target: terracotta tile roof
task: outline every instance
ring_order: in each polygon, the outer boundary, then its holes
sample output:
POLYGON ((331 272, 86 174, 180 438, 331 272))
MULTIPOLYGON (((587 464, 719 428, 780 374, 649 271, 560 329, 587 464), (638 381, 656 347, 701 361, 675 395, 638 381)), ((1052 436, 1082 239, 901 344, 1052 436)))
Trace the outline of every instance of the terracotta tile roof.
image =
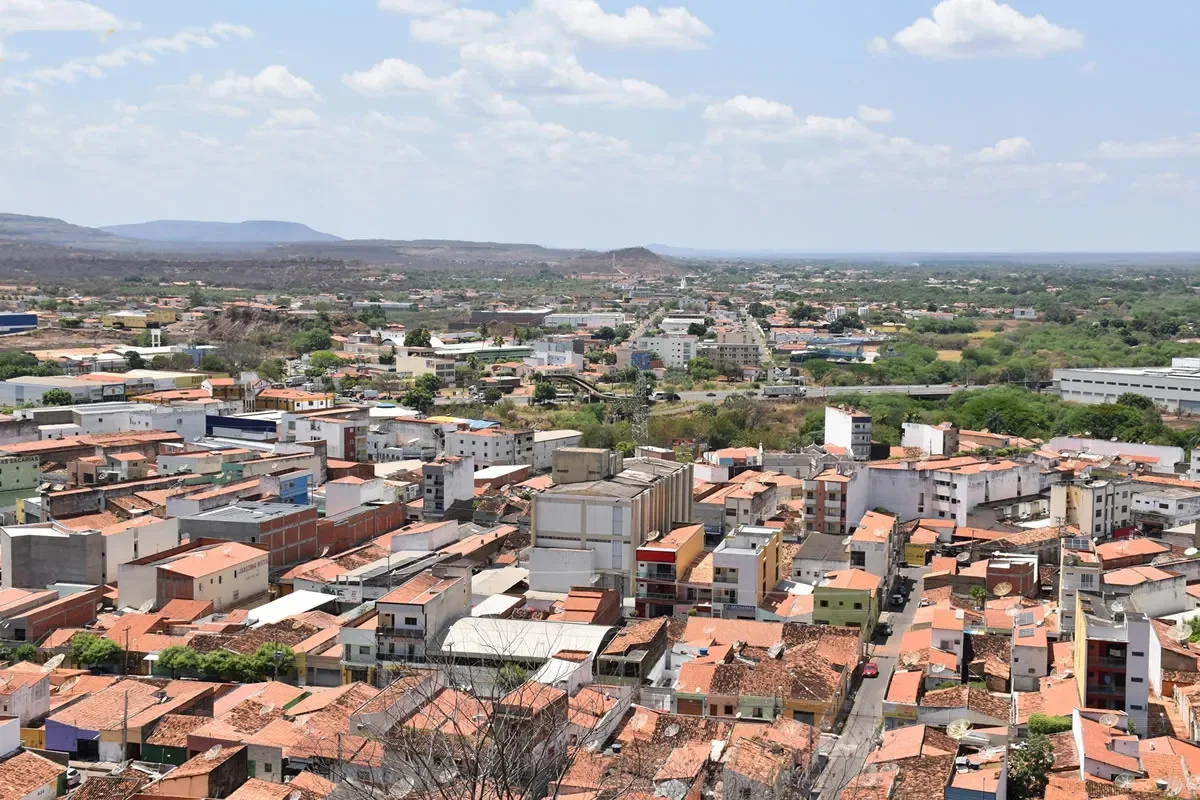
POLYGON ((929 798, 943 797, 948 782, 954 771, 954 754, 941 756, 921 757, 899 764, 897 784, 892 800, 929 800, 929 798))
POLYGON ((402 723, 406 727, 419 730, 438 731, 448 735, 467 736, 473 735, 479 728, 482 723, 475 720, 481 720, 489 713, 491 705, 488 701, 477 698, 466 692, 450 688, 443 688, 431 699, 421 706, 402 723))
POLYGON ((193 578, 208 576, 257 559, 265 559, 268 555, 266 551, 237 542, 230 542, 199 548, 187 552, 159 566, 161 570, 193 578))
POLYGON ((42 787, 52 783, 56 786, 59 776, 66 772, 66 767, 29 752, 22 752, 0 764, 0 786, 4 787, 0 796, 16 800, 32 794, 42 787))
POLYGON ((885 701, 893 703, 913 705, 917 703, 920 688, 924 680, 924 673, 920 671, 910 671, 900 670, 893 673, 885 701))
POLYGON ((837 589, 873 592, 879 589, 881 580, 879 577, 857 568, 828 572, 825 578, 817 585, 817 589, 837 589))
POLYGON ((1170 551, 1170 547, 1160 542, 1147 538, 1131 538, 1106 542, 1095 546, 1095 553, 1102 560, 1117 560, 1141 556, 1152 556, 1170 551))
POLYGON ((923 724, 918 724, 883 732, 880 747, 867 755, 866 764, 870 765, 915 758, 921 756, 953 756, 957 751, 957 743, 945 735, 923 724))
POLYGON ((694 559, 683 571, 678 579, 678 583, 711 586, 714 572, 714 557, 712 552, 703 552, 694 559))
POLYGON ((1006 723, 1010 715, 1011 700, 1007 695, 1001 696, 995 695, 987 691, 963 685, 950 688, 926 692, 921 704, 923 707, 940 708, 964 708, 1006 723))
POLYGON ((245 749, 241 746, 222 747, 220 751, 211 755, 207 752, 203 753, 192 758, 175 768, 168 776, 173 779, 196 777, 207 775, 230 758, 245 749))
POLYGON ((1144 583, 1172 579, 1178 577, 1176 574, 1168 572, 1153 566, 1134 566, 1107 572, 1103 576, 1103 582, 1108 585, 1129 586, 1140 585, 1144 583))
MULTIPOLYGON (((1048 738, 1055 756, 1054 771, 1078 770, 1079 765, 1079 758, 1073 734, 1070 730, 1055 734, 1050 734, 1048 738)), ((1051 796, 1047 792, 1047 797, 1051 796)))
POLYGON ((336 784, 307 770, 300 773, 293 778, 289 785, 292 789, 298 789, 310 796, 318 799, 328 797, 336 788, 336 784))
POLYGON ((842 794, 855 800, 890 800, 899 772, 895 770, 866 773, 861 773, 852 778, 843 790, 842 794))
POLYGON ((188 735, 211 721, 210 718, 198 716, 167 714, 160 718, 154 726, 153 732, 145 740, 146 744, 177 748, 186 748, 188 735))
POLYGON ((151 780, 150 776, 134 770, 127 770, 118 776, 92 776, 71 793, 71 800, 125 800, 143 789, 151 780))
POLYGON ((415 576, 405 583, 392 590, 375 602, 380 603, 392 603, 418 605, 423 605, 442 592, 456 584, 462 578, 454 577, 441 578, 435 576, 432 571, 426 571, 415 576))
POLYGON ((692 642, 701 641, 711 641, 718 644, 731 644, 736 641, 741 641, 747 644, 763 647, 769 647, 783 640, 783 623, 760 622, 698 617, 689 617, 684 636, 684 641, 692 642))
POLYGON ((632 649, 646 645, 653 641, 666 626, 668 622, 666 618, 656 618, 637 621, 627 625, 622 629, 618 633, 604 650, 603 655, 624 655, 632 649))
POLYGON ((688 743, 671 751, 666 761, 653 777, 654 782, 673 780, 692 781, 700 775, 712 752, 712 746, 702 743, 688 743))
POLYGON ((964 620, 965 616, 961 609, 956 609, 945 607, 936 607, 933 615, 932 626, 935 629, 942 630, 957 631, 961 632, 964 628, 964 620))
POLYGON ((888 541, 896 524, 896 517, 874 511, 868 511, 862 517, 852 537, 853 541, 872 543, 884 543, 888 541))
POLYGON ((745 738, 735 742, 725 756, 724 770, 744 777, 761 785, 774 786, 783 772, 789 767, 790 754, 784 749, 757 738, 745 738))
POLYGON ((1085 717, 1080 717, 1079 722, 1082 731, 1083 755, 1087 758, 1121 770, 1136 773, 1140 772, 1141 768, 1138 759, 1111 749, 1111 745, 1114 738, 1114 729, 1107 728, 1085 717))
POLYGON ((175 620, 182 620, 190 622, 211 613, 213 609, 212 601, 179 599, 172 599, 159 610, 159 614, 165 618, 175 620))
POLYGON ((522 708, 536 713, 567 697, 567 692, 557 687, 534 681, 528 681, 501 698, 499 702, 502 706, 522 708))

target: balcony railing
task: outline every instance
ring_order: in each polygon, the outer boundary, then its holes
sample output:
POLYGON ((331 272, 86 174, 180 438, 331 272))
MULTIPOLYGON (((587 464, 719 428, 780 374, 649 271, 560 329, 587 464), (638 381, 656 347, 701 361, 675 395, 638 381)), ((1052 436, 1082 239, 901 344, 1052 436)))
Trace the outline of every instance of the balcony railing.
POLYGON ((378 625, 376 629, 377 635, 393 637, 417 639, 424 640, 426 635, 425 630, 406 627, 394 627, 382 625, 378 625))
POLYGON ((673 567, 665 569, 661 568, 647 568, 639 567, 636 574, 638 578, 642 578, 670 582, 674 582, 676 578, 676 572, 673 567))
POLYGON ((1096 666, 1126 669, 1128 663, 1126 657, 1097 656, 1089 655, 1087 659, 1088 666, 1096 666))
POLYGON ((636 593, 636 598, 655 599, 675 601, 677 595, 673 592, 663 592, 650 590, 639 586, 636 593))

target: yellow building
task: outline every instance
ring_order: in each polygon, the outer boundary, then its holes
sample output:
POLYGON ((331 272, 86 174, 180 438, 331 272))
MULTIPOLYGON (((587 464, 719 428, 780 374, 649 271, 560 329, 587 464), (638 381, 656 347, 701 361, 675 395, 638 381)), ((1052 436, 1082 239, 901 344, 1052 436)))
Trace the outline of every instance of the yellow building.
POLYGON ((171 309, 156 309, 147 311, 135 310, 125 310, 102 315, 99 318, 102 326, 113 328, 141 329, 172 324, 177 320, 176 310, 171 309))
POLYGON ((923 567, 927 562, 928 554, 938 541, 938 533, 927 528, 919 527, 914 530, 905 546, 905 562, 912 567, 923 567))

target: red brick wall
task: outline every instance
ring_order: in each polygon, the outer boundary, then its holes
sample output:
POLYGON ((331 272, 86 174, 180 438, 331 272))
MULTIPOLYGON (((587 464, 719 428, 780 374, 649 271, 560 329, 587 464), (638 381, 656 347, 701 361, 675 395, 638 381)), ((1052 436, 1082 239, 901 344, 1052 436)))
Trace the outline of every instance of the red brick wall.
POLYGON ((49 606, 33 609, 23 615, 28 622, 28 641, 39 641, 52 630, 64 627, 80 627, 93 622, 97 618, 96 607, 102 595, 103 587, 96 588, 75 594, 64 600, 57 601, 49 606))
POLYGON ((383 505, 367 507, 360 512, 342 520, 323 519, 318 522, 317 538, 319 542, 318 553, 328 545, 330 555, 339 553, 361 544, 370 539, 401 527, 405 524, 405 504, 400 502, 383 505))
POLYGON ((267 545, 270 551, 270 566, 274 567, 302 562, 318 557, 320 550, 318 543, 318 515, 315 507, 304 509, 296 513, 263 522, 259 530, 259 541, 267 545))

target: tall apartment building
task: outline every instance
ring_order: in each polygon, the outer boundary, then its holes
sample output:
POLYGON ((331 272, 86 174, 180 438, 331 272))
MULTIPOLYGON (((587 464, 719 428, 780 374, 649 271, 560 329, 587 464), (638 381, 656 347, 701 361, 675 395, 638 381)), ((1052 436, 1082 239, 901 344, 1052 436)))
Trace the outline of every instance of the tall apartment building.
POLYGON ((758 607, 766 593, 774 589, 781 579, 789 577, 790 565, 785 569, 779 558, 779 547, 782 535, 781 529, 752 526, 741 526, 724 538, 713 551, 712 604, 712 615, 730 619, 756 620, 758 607))
POLYGON ((825 407, 825 420, 824 445, 843 448, 849 456, 856 460, 866 460, 870 459, 872 432, 872 419, 869 414, 851 409, 845 409, 833 407, 825 407))
POLYGON ((1114 604, 1100 595, 1079 593, 1079 612, 1075 616, 1074 669, 1084 706, 1091 709, 1111 709, 1125 712, 1136 725, 1138 731, 1148 731, 1149 716, 1148 703, 1150 695, 1162 695, 1162 646, 1148 616, 1121 604, 1114 604))
POLYGON ((617 588, 625 598, 633 596, 636 583, 636 550, 651 539, 651 533, 664 534, 693 521, 691 465, 648 458, 621 459, 606 451, 579 448, 563 448, 554 452, 553 473, 556 484, 535 496, 531 516, 531 530, 534 549, 530 559, 530 586, 536 589, 567 592, 572 586, 588 585, 594 575, 599 575, 599 588, 617 588))
POLYGON ((885 586, 890 585, 892 578, 899 563, 901 540, 897 528, 897 518, 875 511, 868 511, 861 518, 851 538, 849 546, 850 567, 861 569, 883 580, 885 586))
POLYGON ((457 514, 470 514, 474 497, 474 459, 470 456, 444 456, 422 465, 422 497, 423 519, 427 521, 441 520, 457 514))
MULTIPOLYGON (((378 616, 376 631, 376 650, 379 660, 384 663, 425 662, 444 632, 454 620, 471 615, 471 583, 469 577, 440 577, 431 570, 420 573, 376 601, 378 616)), ((504 647, 504 643, 495 643, 496 648, 504 647)))
POLYGON ((803 522, 806 531, 845 536, 862 517, 867 505, 867 478, 864 471, 854 470, 843 472, 833 466, 804 481, 803 522))
POLYGON ((638 338, 633 346, 636 350, 652 352, 667 368, 684 369, 691 360, 697 357, 699 340, 697 336, 687 335, 664 335, 662 336, 646 336, 638 338))
POLYGON ((1056 483, 1051 486, 1050 515, 1053 520, 1077 527, 1086 535, 1097 537, 1107 536, 1118 530, 1129 528, 1132 523, 1131 498, 1133 484, 1130 480, 1077 478, 1073 480, 1056 483))
POLYGON ((678 582, 690 565, 704 555, 705 538, 703 525, 697 524, 676 528, 666 535, 647 542, 636 550, 637 567, 636 610, 639 618, 673 616, 677 613, 685 613, 696 604, 696 598, 689 599, 680 589, 678 582))
POLYGON ((715 363, 733 365, 746 368, 759 366, 761 359, 761 350, 751 333, 745 328, 729 330, 718 330, 716 341, 701 342, 699 346, 699 354, 710 359, 715 363))

